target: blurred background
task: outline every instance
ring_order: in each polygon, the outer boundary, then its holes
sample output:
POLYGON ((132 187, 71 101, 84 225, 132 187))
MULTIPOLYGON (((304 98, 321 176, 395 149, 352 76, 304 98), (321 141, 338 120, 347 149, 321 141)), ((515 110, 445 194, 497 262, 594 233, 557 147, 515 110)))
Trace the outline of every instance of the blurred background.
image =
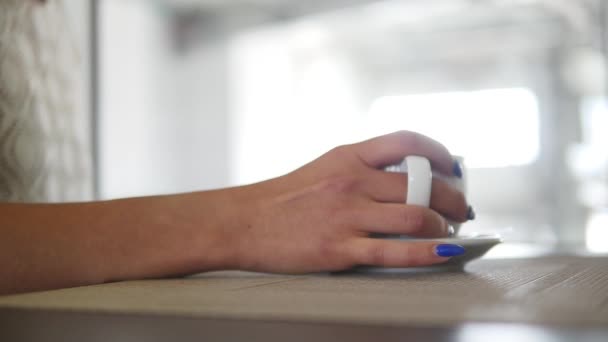
POLYGON ((286 173, 339 145, 402 129, 419 131, 446 144, 456 154, 464 156, 469 170, 469 200, 476 209, 478 219, 463 226, 463 233, 497 233, 512 244, 508 253, 524 252, 528 242, 608 253, 608 112, 606 104, 608 5, 602 0, 308 0, 100 0, 87 2, 81 42, 89 54, 93 137, 97 197, 108 198, 208 189, 254 182, 286 173))

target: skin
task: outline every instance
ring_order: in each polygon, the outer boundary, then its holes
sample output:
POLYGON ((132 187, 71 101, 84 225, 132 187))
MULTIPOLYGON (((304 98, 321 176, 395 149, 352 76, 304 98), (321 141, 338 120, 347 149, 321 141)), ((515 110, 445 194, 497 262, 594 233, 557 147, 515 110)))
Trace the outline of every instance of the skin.
POLYGON ((255 184, 209 191, 85 203, 39 204, 0 203, 0 294, 59 288, 125 280, 176 276, 212 270, 231 269, 283 273, 300 273, 343 270, 358 265, 397 267, 429 265, 449 260, 435 254, 436 242, 394 241, 370 238, 369 233, 396 233, 422 237, 445 237, 449 233, 445 217, 460 222, 466 221, 467 204, 463 195, 439 180, 433 180, 431 209, 403 204, 407 186, 407 177, 402 174, 383 172, 381 167, 400 161, 406 155, 426 155, 435 170, 451 176, 453 162, 449 151, 437 142, 416 133, 402 131, 354 144, 337 147, 310 163, 286 175, 255 184))

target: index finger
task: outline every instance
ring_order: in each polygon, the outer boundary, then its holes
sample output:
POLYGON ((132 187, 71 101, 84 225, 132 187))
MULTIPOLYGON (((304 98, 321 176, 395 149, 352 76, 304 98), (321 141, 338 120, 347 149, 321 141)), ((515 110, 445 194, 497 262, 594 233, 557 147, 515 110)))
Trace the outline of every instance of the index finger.
POLYGON ((438 241, 403 241, 373 238, 357 238, 351 242, 348 250, 356 264, 385 267, 411 267, 431 265, 448 261, 450 257, 464 254, 466 251, 462 246, 449 244, 438 241))
POLYGON ((432 167, 442 173, 449 176, 453 175, 454 161, 448 149, 440 143, 428 137, 418 133, 409 131, 399 131, 393 133, 373 138, 353 145, 355 151, 365 163, 374 168, 381 168, 385 166, 401 162, 404 157, 411 155, 423 156, 429 159, 432 167))

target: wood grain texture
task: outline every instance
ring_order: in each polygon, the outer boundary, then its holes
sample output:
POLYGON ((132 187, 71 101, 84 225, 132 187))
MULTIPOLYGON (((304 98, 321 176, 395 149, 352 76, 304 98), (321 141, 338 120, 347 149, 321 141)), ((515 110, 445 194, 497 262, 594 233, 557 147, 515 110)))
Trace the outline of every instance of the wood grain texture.
POLYGON ((410 324, 455 324, 469 322, 508 322, 573 326, 608 326, 608 258, 556 256, 535 259, 483 260, 470 264, 466 272, 452 273, 426 273, 382 275, 374 274, 319 274, 299 276, 270 275, 238 272, 214 272, 187 278, 132 281, 4 297, 0 297, 0 308, 59 310, 87 312, 146 314, 210 318, 251 319, 395 325, 410 324))

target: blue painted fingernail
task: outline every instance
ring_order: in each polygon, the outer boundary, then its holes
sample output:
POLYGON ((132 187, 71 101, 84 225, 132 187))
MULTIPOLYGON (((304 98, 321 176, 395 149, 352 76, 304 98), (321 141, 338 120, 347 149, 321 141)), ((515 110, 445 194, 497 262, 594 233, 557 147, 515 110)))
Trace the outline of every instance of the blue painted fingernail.
POLYGON ((452 172, 453 170, 453 175, 459 178, 462 178, 463 176, 463 175, 460 163, 458 161, 454 161, 453 163, 453 167, 452 172))
POLYGON ((472 206, 470 206, 468 207, 467 218, 469 220, 474 220, 476 217, 475 211, 473 210, 472 206))
POLYGON ((435 252, 438 256, 445 257, 449 257, 458 256, 463 254, 466 252, 464 248, 465 247, 459 246, 461 245, 447 244, 440 244, 435 247, 435 252))

